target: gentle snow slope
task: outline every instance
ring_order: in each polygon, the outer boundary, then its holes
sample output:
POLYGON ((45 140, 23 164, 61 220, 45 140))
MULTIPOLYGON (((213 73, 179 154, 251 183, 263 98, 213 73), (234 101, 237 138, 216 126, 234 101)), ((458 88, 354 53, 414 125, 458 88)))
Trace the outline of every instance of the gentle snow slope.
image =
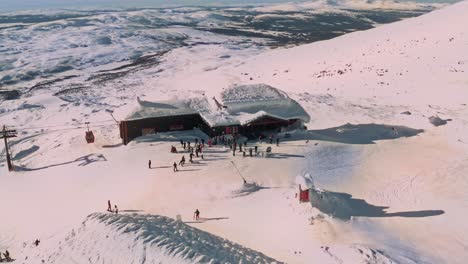
MULTIPOLYGON (((54 247, 89 214, 105 210, 108 198, 123 210, 137 210, 154 216, 104 216, 118 221, 110 225, 96 219, 87 221, 83 239, 70 238, 73 246, 66 249, 78 253, 88 252, 85 257, 95 263, 104 262, 120 263, 121 256, 126 258, 124 263, 141 261, 145 243, 132 241, 139 233, 119 233, 118 228, 128 224, 139 230, 160 227, 161 216, 174 217, 180 213, 183 220, 191 219, 195 207, 209 220, 188 224, 288 263, 455 263, 465 264, 468 257, 468 224, 465 217, 468 204, 468 64, 468 0, 420 17, 295 48, 273 50, 244 61, 219 58, 219 49, 182 47, 163 56, 160 67, 166 69, 156 78, 145 78, 144 73, 128 76, 143 84, 136 94, 146 101, 201 96, 221 98, 222 90, 232 85, 263 83, 279 88, 302 105, 312 119, 307 125, 311 131, 283 139, 270 158, 233 156, 228 147, 218 146, 206 150, 204 160, 197 159, 174 174, 170 165, 189 153, 169 154, 171 145, 179 146, 178 139, 194 139, 190 132, 165 134, 141 138, 126 146, 121 146, 117 127, 105 109, 134 101, 128 98, 107 97, 99 104, 63 101, 43 90, 26 98, 2 102, 1 123, 15 124, 20 133, 11 143, 18 171, 9 174, 4 166, 0 168, 0 208, 7 213, 0 217, 0 250, 9 249, 15 259, 28 263, 34 252, 22 249, 41 237, 40 254, 62 260, 69 256, 54 247), (312 204, 297 204, 297 182, 311 182, 336 204, 318 201, 320 195, 314 195, 312 204), (125 246, 137 246, 131 255, 104 255, 109 247, 118 248, 122 240, 125 246), (85 144, 83 121, 94 121, 95 144, 85 144), (118 240, 107 244, 91 236, 106 234, 118 240), (433 116, 452 120, 437 128, 431 122, 433 116), (241 173, 252 185, 242 186, 241 173), (153 170, 146 167, 149 159, 153 162, 153 170)), ((270 144, 250 141, 248 147, 258 146, 262 154, 270 144)), ((256 256, 260 254, 234 246, 233 258, 240 252, 256 256)), ((199 253, 211 259, 227 259, 227 255, 217 256, 199 253)), ((97 89, 95 93, 104 97, 108 92, 97 89)), ((156 252, 167 252, 161 247, 151 247, 156 252)))

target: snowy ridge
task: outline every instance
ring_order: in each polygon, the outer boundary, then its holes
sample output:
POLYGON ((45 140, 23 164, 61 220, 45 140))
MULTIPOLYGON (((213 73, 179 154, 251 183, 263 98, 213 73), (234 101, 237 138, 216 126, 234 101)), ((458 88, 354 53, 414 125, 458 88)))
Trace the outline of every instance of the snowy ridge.
POLYGON ((34 257, 40 264, 40 259, 47 259, 47 263, 99 263, 103 260, 107 263, 246 263, 281 263, 261 253, 192 227, 182 222, 167 217, 155 215, 127 214, 118 215, 107 213, 96 213, 89 216, 80 227, 71 231, 63 241, 51 252, 34 257))

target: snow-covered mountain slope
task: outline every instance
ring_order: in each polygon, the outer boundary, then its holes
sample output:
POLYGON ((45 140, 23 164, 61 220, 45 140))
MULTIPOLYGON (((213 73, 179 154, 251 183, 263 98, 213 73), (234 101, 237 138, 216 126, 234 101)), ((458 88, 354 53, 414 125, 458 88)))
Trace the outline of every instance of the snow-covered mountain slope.
MULTIPOLYGON (((468 0, 422 16, 325 41, 287 49, 278 49, 255 56, 236 56, 235 50, 226 50, 221 47, 182 47, 162 55, 159 66, 165 70, 155 76, 143 71, 130 74, 119 85, 99 86, 95 89, 54 96, 55 90, 41 90, 19 99, 2 102, 1 122, 16 125, 20 137, 10 140, 17 172, 7 173, 5 166, 0 167, 0 209, 10 213, 0 216, 0 251, 8 248, 15 258, 26 263, 31 251, 23 250, 23 242, 28 247, 35 238, 41 237, 40 254, 62 260, 70 255, 48 246, 58 244, 86 215, 105 210, 108 198, 123 210, 137 210, 144 214, 190 219, 196 207, 210 220, 188 224, 284 262, 305 263, 312 261, 325 263, 466 263, 468 228, 465 209, 468 205, 468 119, 468 52, 468 0), (170 165, 188 153, 169 154, 170 145, 179 146, 178 139, 194 139, 191 132, 166 134, 141 138, 124 147, 120 143, 117 127, 107 111, 132 102, 138 95, 143 101, 215 96, 219 99, 227 86, 262 83, 276 87, 301 104, 311 117, 307 132, 294 134, 273 148, 273 153, 269 158, 233 156, 228 147, 216 146, 206 151, 204 160, 198 159, 174 174, 170 165), (310 204, 299 204, 295 196, 298 183, 320 190, 310 204), (85 121, 90 121, 97 143, 87 145, 84 140, 85 121), (243 186, 239 173, 251 184, 243 186), (147 163, 150 158, 155 169, 148 169, 147 163)), ((138 245, 131 259, 138 262, 144 251, 142 244, 132 242, 134 233, 122 235, 116 226, 89 219, 90 233, 82 232, 83 240, 72 240, 78 253, 83 246, 87 259, 96 257, 98 251, 102 259, 90 261, 120 263, 120 255, 104 255, 108 247, 117 247, 123 236, 125 245, 138 245), (94 232, 107 233, 119 240, 105 244, 101 241, 94 247, 85 243, 94 232)), ((157 216, 146 222, 138 222, 141 215, 136 215, 131 225, 139 227, 158 225, 157 216)), ((258 146, 261 154, 270 145, 264 142, 249 142, 248 147, 258 146)), ((154 251, 164 252, 159 246, 154 251)))

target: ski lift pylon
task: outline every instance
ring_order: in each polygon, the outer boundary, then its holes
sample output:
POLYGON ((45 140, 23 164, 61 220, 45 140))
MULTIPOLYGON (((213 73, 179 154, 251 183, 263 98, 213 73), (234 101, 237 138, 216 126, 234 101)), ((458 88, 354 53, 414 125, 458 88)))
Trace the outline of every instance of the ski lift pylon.
POLYGON ((87 126, 87 131, 85 133, 85 138, 88 144, 89 143, 94 143, 95 138, 93 132, 89 130, 89 122, 85 122, 85 123, 87 126))

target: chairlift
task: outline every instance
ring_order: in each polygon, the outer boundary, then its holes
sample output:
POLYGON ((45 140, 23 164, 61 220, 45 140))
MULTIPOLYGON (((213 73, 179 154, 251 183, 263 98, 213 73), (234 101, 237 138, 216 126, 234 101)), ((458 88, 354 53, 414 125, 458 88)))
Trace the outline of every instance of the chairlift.
POLYGON ((95 138, 93 132, 89 130, 89 122, 84 123, 87 124, 87 131, 85 133, 85 138, 88 144, 89 143, 94 143, 95 138))

